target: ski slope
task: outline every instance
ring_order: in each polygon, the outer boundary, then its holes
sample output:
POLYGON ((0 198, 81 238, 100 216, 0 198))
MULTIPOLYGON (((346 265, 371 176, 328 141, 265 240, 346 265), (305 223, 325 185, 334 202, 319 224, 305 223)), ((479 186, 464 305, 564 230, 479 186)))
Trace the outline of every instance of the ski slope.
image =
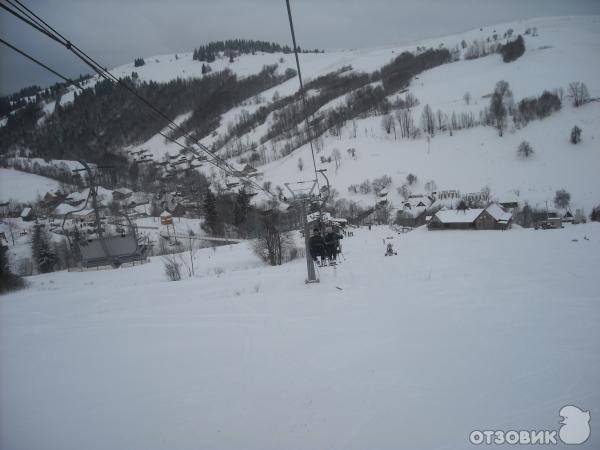
POLYGON ((59 189, 59 182, 49 178, 12 169, 0 168, 0 203, 12 200, 23 203, 35 202, 38 197, 43 197, 49 191, 54 191, 59 189))
MULTIPOLYGON (((522 57, 507 65, 498 53, 473 60, 461 60, 426 71, 413 79, 408 89, 421 101, 413 110, 414 123, 419 127, 422 109, 426 104, 446 114, 472 112, 476 119, 489 102, 489 96, 499 80, 508 81, 516 103, 524 98, 541 95, 544 90, 562 90, 564 94, 562 110, 541 121, 534 121, 519 130, 510 124, 503 137, 499 137, 493 128, 481 126, 456 132, 451 136, 446 132, 437 135, 428 142, 425 136, 412 140, 396 140, 382 130, 380 115, 356 121, 357 133, 355 138, 351 122, 343 129, 340 137, 324 135, 322 152, 317 155, 317 167, 327 168, 329 177, 340 196, 366 206, 374 205, 375 197, 350 194, 347 187, 388 174, 393 178, 389 199, 394 206, 400 206, 401 198, 395 190, 404 183, 407 173, 415 173, 420 181, 411 188, 415 194, 426 194, 424 184, 433 179, 439 190, 459 190, 463 192, 477 192, 484 186, 489 187, 493 198, 502 201, 508 197, 540 207, 552 204, 556 190, 565 189, 572 194, 572 209, 583 208, 587 213, 600 202, 600 186, 594 168, 600 166, 600 154, 597 150, 597 132, 600 128, 600 103, 592 102, 580 108, 574 108, 566 96, 569 83, 577 81, 585 82, 592 98, 600 97, 600 16, 536 18, 486 27, 450 36, 379 48, 301 55, 302 72, 307 80, 350 65, 356 71, 371 72, 380 68, 403 51, 416 51, 417 47, 453 48, 462 41, 485 40, 498 33, 500 42, 505 31, 512 27, 515 36, 535 27, 538 35, 524 35, 526 51, 522 57), (524 140, 530 141, 536 154, 529 162, 516 158, 516 148, 524 140), (343 154, 342 166, 336 169, 334 163, 320 163, 320 156, 329 157, 337 147, 343 154), (583 129, 583 142, 575 147, 569 143, 570 130, 576 125, 583 129), (345 152, 349 148, 357 148, 358 159, 354 160, 345 152), (467 105, 463 99, 465 92, 471 93, 472 101, 467 105)), ((305 168, 312 166, 309 146, 304 146, 287 156, 258 168, 264 175, 263 181, 271 181, 273 186, 310 177, 310 173, 298 171, 298 159, 302 158, 305 168)), ((189 55, 181 55, 178 60, 165 56, 150 59, 151 63, 139 68, 143 79, 163 80, 200 70, 189 55)), ((281 55, 243 55, 231 65, 226 58, 216 62, 241 75, 258 72, 264 63, 278 62, 281 55)), ((147 148, 158 161, 166 154, 176 154, 181 148, 158 135, 133 149, 147 148)), ((257 106, 250 101, 224 114, 217 134, 222 135, 243 109, 252 112, 257 106)), ((298 80, 294 78, 263 93, 265 100, 270 101, 275 91, 282 95, 289 95, 298 89, 298 80)), ((243 142, 259 142, 269 129, 270 117, 267 122, 239 139, 243 142)), ((269 154, 282 148, 283 142, 266 141, 265 148, 269 154)), ((281 70, 294 65, 292 55, 284 55, 281 70)), ((345 100, 343 96, 322 107, 321 113, 345 100)), ((127 74, 131 66, 115 68, 116 73, 127 74)), ((202 142, 209 146, 217 137, 208 137, 202 142)), ((241 167, 242 163, 236 158, 230 162, 241 167)), ((205 173, 209 174, 212 166, 206 166, 205 173)))
MULTIPOLYGON (((571 403, 591 412, 592 422, 600 407, 598 354, 600 350, 599 305, 600 224, 591 223, 558 230, 462 231, 432 232, 422 229, 396 236, 387 226, 356 230, 354 237, 344 239, 344 258, 338 269, 320 268, 321 284, 304 285, 305 264, 302 259, 277 267, 266 267, 242 244, 200 250, 197 255, 198 276, 175 283, 166 281, 159 257, 142 266, 114 270, 48 274, 29 278, 27 290, 0 297, 0 448, 15 449, 254 449, 351 449, 355 448, 468 449, 471 430, 558 429, 560 407, 571 403), (397 257, 384 257, 384 238, 394 236, 397 257)), ((598 448, 598 433, 593 433, 580 449, 598 448)))

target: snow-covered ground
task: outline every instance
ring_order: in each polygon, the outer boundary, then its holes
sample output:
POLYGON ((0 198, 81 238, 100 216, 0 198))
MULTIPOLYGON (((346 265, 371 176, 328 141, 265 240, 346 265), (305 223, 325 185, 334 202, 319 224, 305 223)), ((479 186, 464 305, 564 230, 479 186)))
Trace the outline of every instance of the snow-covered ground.
POLYGON ((472 430, 559 430, 559 408, 570 403, 592 413, 592 435, 582 449, 599 448, 593 420, 600 408, 598 355, 600 351, 600 282, 596 273, 600 263, 600 224, 593 223, 540 232, 516 228, 510 231, 415 231, 397 236, 387 226, 356 230, 354 237, 344 239, 344 262, 336 269, 320 268, 321 284, 304 285, 305 265, 303 259, 274 268, 263 266, 243 243, 197 252, 198 277, 175 283, 166 281, 159 257, 142 266, 113 270, 50 274, 28 278, 29 288, 0 298, 0 448, 15 449, 211 449, 255 449, 374 448, 450 449, 471 448, 467 438, 472 430), (393 235, 398 257, 384 257, 384 238, 393 235))
POLYGON ((53 191, 59 189, 59 182, 55 180, 41 176, 11 169, 0 168, 0 203, 12 200, 25 203, 30 202, 35 202, 38 197, 43 197, 49 191, 53 191))

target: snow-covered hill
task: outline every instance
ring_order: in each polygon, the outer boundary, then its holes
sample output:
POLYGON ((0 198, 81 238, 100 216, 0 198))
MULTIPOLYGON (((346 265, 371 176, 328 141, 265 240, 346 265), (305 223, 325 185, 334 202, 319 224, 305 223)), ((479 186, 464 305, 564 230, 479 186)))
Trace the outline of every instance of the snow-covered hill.
MULTIPOLYGON (((279 267, 264 267, 244 244, 201 250, 196 254, 197 277, 175 283, 166 281, 160 257, 142 266, 114 270, 47 274, 28 278, 29 288, 0 298, 0 386, 1 448, 14 449, 226 449, 473 448, 468 439, 471 430, 558 430, 560 407, 571 403, 594 413, 600 406, 598 354, 600 350, 599 305, 600 226, 594 223, 540 232, 517 228, 506 232, 416 231, 395 237, 396 257, 385 257, 382 239, 394 234, 388 227, 356 230, 354 237, 344 239, 344 259, 338 269, 320 268, 321 284, 304 285, 305 263, 302 259, 279 267)), ((598 448, 599 433, 593 433, 582 449, 598 448)))
POLYGON ((35 202, 39 197, 43 197, 48 191, 53 191, 59 189, 59 183, 55 180, 41 176, 11 169, 0 168, 0 203, 6 202, 10 200, 14 200, 21 203, 35 202))
MULTIPOLYGON (((308 80, 351 64, 354 72, 377 70, 404 50, 415 51, 419 48, 444 46, 452 49, 463 41, 486 40, 496 34, 504 42, 503 33, 509 29, 525 37, 526 52, 520 59, 507 65, 497 53, 474 60, 461 60, 432 69, 413 79, 408 90, 421 102, 412 112, 418 126, 424 104, 446 113, 472 112, 476 118, 489 103, 489 96, 499 80, 508 81, 516 102, 526 97, 539 96, 546 90, 562 90, 565 94, 561 111, 542 121, 534 121, 519 130, 511 125, 503 138, 498 137, 494 129, 482 126, 457 132, 451 137, 446 131, 428 141, 424 137, 414 140, 396 140, 382 130, 380 116, 356 121, 357 132, 354 138, 353 124, 348 124, 339 137, 325 135, 322 152, 317 155, 318 166, 328 168, 331 182, 341 195, 364 205, 374 204, 374 197, 348 194, 347 186, 387 174, 393 178, 390 200, 397 205, 401 200, 395 189, 403 184, 408 173, 416 174, 420 182, 411 188, 414 193, 425 193, 424 184, 433 179, 440 190, 457 189, 463 192, 475 192, 488 185, 493 195, 497 199, 514 198, 540 206, 552 200, 556 190, 564 188, 572 194, 572 207, 584 207, 588 211, 600 202, 600 182, 594 175, 594 168, 600 166, 600 156, 595 142, 600 124, 600 104, 594 101, 576 110, 565 95, 570 82, 579 81, 586 83, 592 97, 600 96, 600 17, 578 17, 539 18, 487 27, 451 36, 384 48, 301 55, 302 71, 308 80), (536 154, 529 162, 516 158, 517 147, 522 140, 530 141, 536 154), (320 164, 320 156, 328 157, 336 147, 345 157, 337 171, 333 163, 320 164), (576 147, 569 143, 569 134, 575 124, 583 130, 583 142, 576 147), (356 147, 358 158, 351 158, 345 151, 356 147), (472 100, 468 106, 462 98, 468 91, 472 100), (524 35, 527 29, 537 32, 524 35)), ((152 58, 138 72, 143 79, 165 80, 178 76, 198 76, 199 64, 188 55, 180 55, 176 61, 171 55, 152 58)), ((298 158, 302 158, 308 168, 312 159, 307 145, 287 156, 260 168, 264 173, 264 181, 272 181, 273 186, 309 177, 309 172, 299 173, 298 158)), ((231 63, 219 59, 215 68, 227 67, 241 75, 258 72, 264 63, 278 63, 283 56, 282 68, 293 67, 292 55, 246 55, 231 63)), ((150 149, 156 159, 179 152, 179 147, 158 136, 136 147, 150 149)), ((202 141, 210 146, 236 119, 243 109, 251 113, 259 106, 249 102, 224 114, 216 135, 202 141)), ((297 91, 298 81, 294 78, 262 94, 269 101, 276 91, 283 96, 297 91)), ((269 127, 271 116, 265 124, 241 137, 241 141, 258 143, 269 127)), ((272 152, 283 143, 268 141, 264 145, 267 152, 272 152)), ((113 71, 123 76, 133 71, 132 67, 124 66, 113 71)), ((333 106, 334 101, 320 111, 333 106)))

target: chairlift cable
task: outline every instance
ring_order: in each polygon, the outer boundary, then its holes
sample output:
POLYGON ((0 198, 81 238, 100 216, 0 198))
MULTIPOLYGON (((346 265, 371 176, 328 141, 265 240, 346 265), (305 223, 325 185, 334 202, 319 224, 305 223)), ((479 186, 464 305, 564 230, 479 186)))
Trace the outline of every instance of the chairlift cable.
MULTIPOLYGON (((100 76, 106 80, 119 85, 127 90, 148 107, 158 116, 167 121, 167 127, 173 131, 181 131, 185 137, 197 144, 201 151, 211 156, 213 161, 207 159, 207 162, 233 176, 243 181, 248 185, 252 186, 274 197, 276 196, 265 189, 253 180, 246 177, 235 174, 236 170, 228 162, 209 150, 206 146, 196 139, 184 128, 176 123, 122 80, 116 77, 98 63, 92 58, 48 24, 18 0, 6 0, 12 6, 19 9, 26 17, 0 3, 1 7, 48 37, 62 45, 73 53, 100 76)), ((197 156, 200 156, 196 149, 182 144, 176 140, 159 130, 158 134, 185 149, 188 149, 197 156)))

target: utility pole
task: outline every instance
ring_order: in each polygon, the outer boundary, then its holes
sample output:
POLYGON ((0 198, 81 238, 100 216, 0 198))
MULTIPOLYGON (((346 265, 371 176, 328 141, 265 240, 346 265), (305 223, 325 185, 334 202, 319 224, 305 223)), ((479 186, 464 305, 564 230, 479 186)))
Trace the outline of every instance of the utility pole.
POLYGON ((309 244, 310 230, 307 218, 307 205, 311 198, 311 196, 317 184, 316 178, 315 180, 293 183, 294 184, 300 185, 312 183, 312 185, 308 191, 308 193, 303 193, 308 189, 299 187, 294 189, 290 186, 292 183, 283 183, 292 195, 294 204, 300 207, 302 218, 302 222, 304 233, 306 262, 307 266, 307 278, 304 283, 318 283, 320 279, 316 278, 316 274, 313 261, 310 255, 310 248, 309 244))

